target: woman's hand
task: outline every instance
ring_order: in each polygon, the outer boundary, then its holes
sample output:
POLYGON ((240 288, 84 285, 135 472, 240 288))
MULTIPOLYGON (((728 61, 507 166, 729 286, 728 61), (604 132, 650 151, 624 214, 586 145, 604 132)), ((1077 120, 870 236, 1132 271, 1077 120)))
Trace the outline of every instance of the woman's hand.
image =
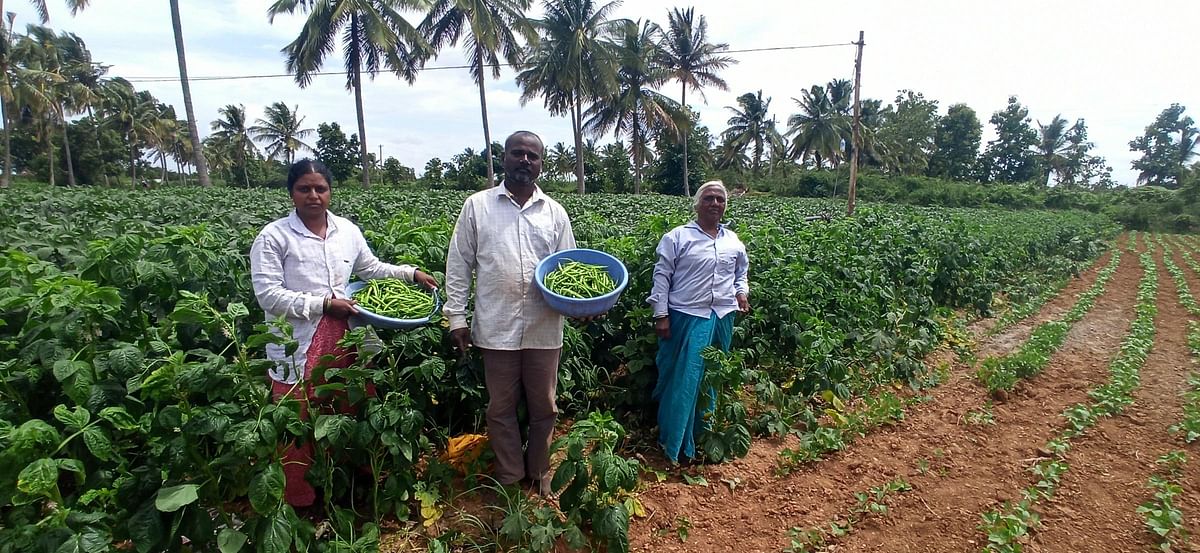
POLYGON ((670 321, 669 317, 656 318, 654 322, 655 331, 658 337, 664 340, 669 340, 671 335, 670 330, 670 321))
POLYGON ((421 285, 430 290, 435 290, 438 286, 437 281, 430 275, 420 270, 415 270, 413 277, 413 281, 421 285))
POLYGON ((358 314, 359 310, 356 306, 356 301, 352 299, 331 298, 327 300, 324 313, 337 318, 344 319, 354 315, 358 314))
POLYGON ((743 314, 748 313, 750 309, 750 305, 746 294, 737 294, 736 299, 738 306, 738 311, 743 314))

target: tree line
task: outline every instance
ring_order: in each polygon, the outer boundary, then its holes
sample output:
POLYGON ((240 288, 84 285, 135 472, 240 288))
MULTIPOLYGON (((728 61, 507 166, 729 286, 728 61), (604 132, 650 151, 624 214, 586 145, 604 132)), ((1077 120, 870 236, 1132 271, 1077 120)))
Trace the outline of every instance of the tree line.
MULTIPOLYGON (((486 80, 498 78, 503 64, 514 67, 523 103, 540 100, 552 114, 571 118, 574 146, 553 145, 552 174, 564 178, 571 161, 577 190, 602 189, 642 192, 647 173, 659 191, 690 193, 690 184, 715 173, 749 185, 761 179, 787 178, 797 170, 837 168, 846 163, 854 146, 851 138, 852 82, 839 78, 801 90, 785 126, 779 125, 761 91, 740 95, 721 134, 712 137, 688 106, 687 97, 708 87, 729 89, 720 72, 735 63, 727 44, 710 41, 706 18, 691 8, 668 10, 666 24, 610 17, 620 1, 542 0, 542 18, 528 18, 532 0, 317 0, 277 0, 266 11, 269 23, 280 13, 307 16, 297 38, 280 50, 297 85, 305 88, 333 51, 343 51, 347 89, 354 93, 358 131, 340 140, 327 128, 327 152, 303 142, 314 130, 304 128, 296 107, 277 101, 252 123, 240 104, 222 107, 206 141, 196 139, 194 117, 179 120, 174 110, 119 77, 107 77, 107 67, 93 60, 81 38, 34 24, 15 36, 8 20, 0 50, 0 107, 6 122, 4 185, 12 168, 39 167, 52 183, 60 171, 72 185, 82 171, 90 182, 106 182, 120 170, 133 180, 146 155, 160 163, 160 179, 167 179, 167 160, 175 161, 177 174, 193 171, 205 185, 209 164, 230 183, 248 184, 271 163, 288 163, 299 150, 341 156, 334 162, 369 186, 372 173, 384 172, 387 179, 412 172, 394 160, 379 160, 370 152, 362 103, 362 78, 389 72, 412 83, 428 63, 449 47, 462 46, 478 89, 485 148, 467 149, 448 164, 432 159, 424 171, 435 185, 449 174, 455 186, 495 182, 498 165, 487 117, 486 80), (104 151, 122 142, 129 157, 115 160, 104 151), (617 140, 600 152, 594 141, 611 135, 617 140), (631 180, 611 174, 626 164, 631 180), (663 92, 678 85, 678 100, 663 92), (353 162, 342 146, 354 146, 353 162)), ((889 105, 878 99, 862 100, 860 159, 865 167, 881 173, 989 183, 1025 182, 1095 189, 1113 187, 1110 165, 1093 151, 1085 120, 1056 116, 1043 125, 1014 97, 990 118, 997 137, 983 146, 981 120, 973 109, 959 102, 940 115, 938 102, 912 90, 901 90, 889 105)), ((1172 104, 1131 143, 1140 183, 1178 188, 1196 154, 1199 132, 1182 105, 1172 104)), ((171 3, 181 76, 186 69, 178 4, 171 3)), ((44 24, 48 6, 42 0, 32 2, 44 24)), ((67 0, 73 14, 89 2, 67 0)), ((190 92, 184 77, 184 103, 190 105, 190 92)))

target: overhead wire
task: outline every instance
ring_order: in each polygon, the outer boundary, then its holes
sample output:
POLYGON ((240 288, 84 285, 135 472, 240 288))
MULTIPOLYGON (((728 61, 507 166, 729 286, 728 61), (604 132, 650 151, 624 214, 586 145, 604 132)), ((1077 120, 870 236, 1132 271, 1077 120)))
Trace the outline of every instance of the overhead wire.
MULTIPOLYGON (((722 50, 720 54, 731 54, 797 50, 849 46, 854 46, 855 42, 837 43, 751 48, 732 50, 722 50)), ((293 77, 291 73, 270 74, 232 75, 189 76, 189 82, 242 80, 293 77)), ((177 76, 172 77, 124 77, 129 83, 177 82, 181 79, 177 76)), ((456 70, 471 69, 474 65, 448 65, 446 66, 433 66, 421 68, 421 71, 456 70)), ((345 71, 318 71, 308 73, 312 76, 339 76, 346 75, 345 71)), ((520 64, 502 63, 500 64, 488 64, 488 67, 512 67, 520 64)))

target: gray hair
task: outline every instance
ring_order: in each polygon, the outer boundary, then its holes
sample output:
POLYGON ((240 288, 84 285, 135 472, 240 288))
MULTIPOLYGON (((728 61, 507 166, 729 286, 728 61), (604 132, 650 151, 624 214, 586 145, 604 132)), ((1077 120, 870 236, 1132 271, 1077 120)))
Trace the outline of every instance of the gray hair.
POLYGON ((700 185, 696 191, 693 198, 693 209, 700 205, 702 195, 705 190, 713 188, 719 189, 722 194, 728 199, 729 193, 721 180, 713 180, 700 185))

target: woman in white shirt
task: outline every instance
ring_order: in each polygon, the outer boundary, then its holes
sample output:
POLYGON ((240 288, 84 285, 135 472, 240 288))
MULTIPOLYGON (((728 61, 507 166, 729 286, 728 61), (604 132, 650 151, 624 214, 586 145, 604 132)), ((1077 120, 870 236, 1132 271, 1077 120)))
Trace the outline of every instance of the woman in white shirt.
MULTIPOLYGON (((398 277, 434 289, 437 281, 413 266, 385 264, 373 254, 358 227, 353 222, 329 212, 332 176, 324 164, 316 160, 304 159, 292 164, 287 179, 287 187, 295 209, 285 217, 268 224, 254 240, 250 254, 252 281, 255 295, 268 320, 283 318, 292 326, 293 337, 300 346, 289 356, 281 345, 267 345, 267 356, 277 363, 270 373, 275 401, 290 395, 300 402, 302 419, 307 419, 307 403, 316 400, 309 375, 323 356, 331 355, 335 358, 324 367, 347 367, 355 361, 355 353, 338 347, 337 343, 349 329, 349 317, 358 313, 355 301, 345 291, 352 273, 363 279, 398 277)), ((312 453, 311 440, 301 446, 288 445, 284 453, 285 501, 299 507, 311 505, 315 500, 315 490, 304 480, 312 453)))
POLYGON ((667 459, 676 464, 682 457, 696 459, 695 439, 706 429, 705 414, 715 409, 711 390, 707 405, 699 405, 704 371, 703 349, 711 345, 728 352, 732 337, 734 314, 749 312, 748 258, 746 248, 735 233, 720 222, 726 210, 727 192, 721 181, 710 181, 700 186, 693 197, 696 219, 665 234, 658 245, 652 292, 647 301, 653 308, 654 323, 659 342, 656 364, 659 375, 652 397, 658 401, 659 442, 667 459))

